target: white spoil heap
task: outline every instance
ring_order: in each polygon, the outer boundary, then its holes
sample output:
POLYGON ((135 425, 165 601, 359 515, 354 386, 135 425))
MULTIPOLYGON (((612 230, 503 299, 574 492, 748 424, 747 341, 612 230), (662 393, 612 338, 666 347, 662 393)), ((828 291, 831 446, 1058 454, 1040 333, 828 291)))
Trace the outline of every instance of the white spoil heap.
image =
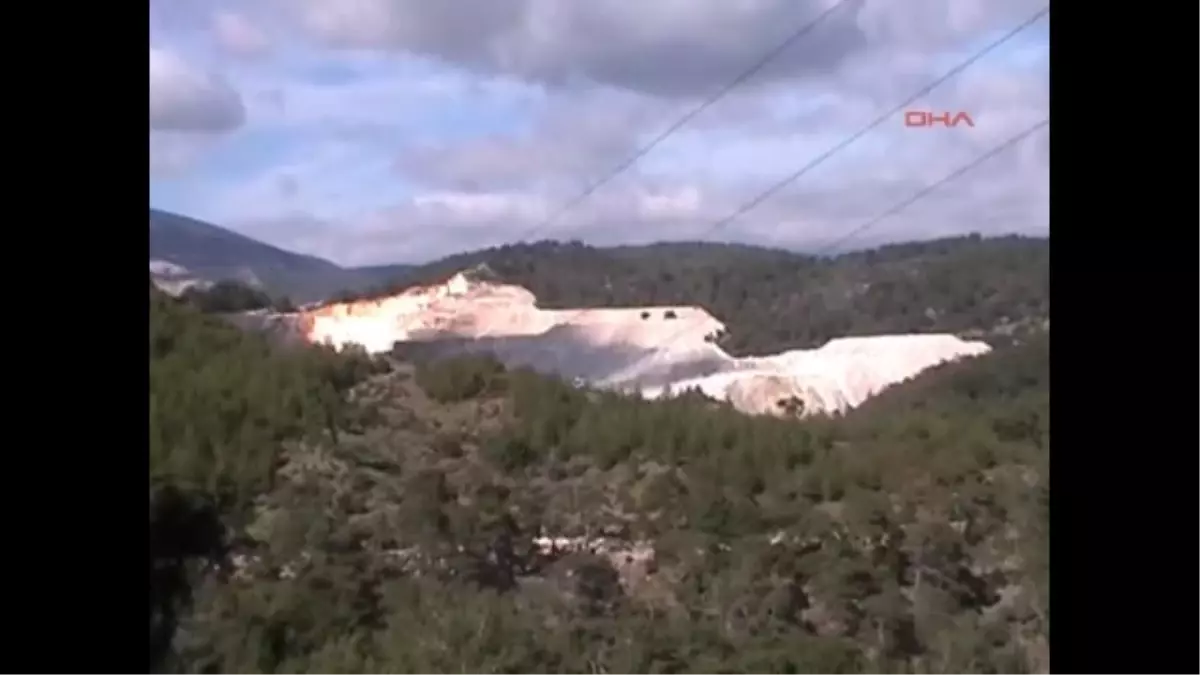
POLYGON ((941 362, 987 353, 989 345, 944 334, 888 335, 836 339, 817 349, 789 351, 775 356, 736 358, 717 348, 712 339, 726 327, 703 308, 686 306, 544 310, 537 307, 534 295, 522 287, 476 280, 460 272, 445 283, 411 288, 387 298, 330 305, 301 313, 301 325, 308 340, 342 346, 356 342, 372 352, 388 352, 396 341, 433 341, 449 338, 469 338, 509 363, 539 367, 602 387, 640 390, 645 397, 653 398, 694 388, 750 414, 792 414, 798 408, 804 414, 840 412, 856 406, 888 386, 910 378, 941 362))

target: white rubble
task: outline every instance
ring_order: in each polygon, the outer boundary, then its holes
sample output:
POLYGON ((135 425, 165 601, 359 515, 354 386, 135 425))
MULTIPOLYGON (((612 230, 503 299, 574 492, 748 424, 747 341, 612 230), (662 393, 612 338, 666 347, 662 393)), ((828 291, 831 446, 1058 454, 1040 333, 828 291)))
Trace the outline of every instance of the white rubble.
POLYGON ((655 399, 669 390, 677 393, 695 388, 713 399, 730 401, 739 410, 754 414, 773 414, 782 412, 780 401, 797 398, 807 414, 843 412, 859 405, 888 386, 912 378, 927 369, 949 360, 986 353, 991 349, 986 343, 962 340, 954 335, 938 334, 915 334, 837 338, 816 349, 788 351, 775 356, 735 359, 739 369, 702 377, 677 381, 668 386, 642 389, 643 396, 655 399))
POLYGON ((189 270, 182 266, 165 260, 149 260, 149 270, 152 281, 159 289, 173 296, 180 296, 190 288, 197 288, 202 290, 211 287, 212 283, 195 275, 189 270))
POLYGON ((442 284, 412 288, 384 299, 333 304, 300 313, 301 330, 308 340, 342 347, 355 342, 374 354, 389 351, 396 342, 432 342, 456 338, 466 343, 461 349, 490 351, 510 365, 530 365, 599 387, 639 391, 649 399, 693 389, 752 414, 809 414, 841 412, 856 406, 888 386, 910 378, 942 362, 989 352, 988 344, 944 334, 886 335, 835 339, 817 349, 795 350, 772 356, 741 358, 730 356, 714 343, 726 326, 702 308, 686 306, 545 310, 537 307, 535 295, 522 287, 476 280, 461 272, 442 284))

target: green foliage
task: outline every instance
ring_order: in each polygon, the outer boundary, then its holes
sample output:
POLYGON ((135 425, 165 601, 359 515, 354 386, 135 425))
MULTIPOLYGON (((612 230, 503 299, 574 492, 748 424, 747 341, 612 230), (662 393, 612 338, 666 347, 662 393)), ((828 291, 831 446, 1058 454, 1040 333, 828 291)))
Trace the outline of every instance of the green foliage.
POLYGON ((282 312, 294 311, 295 307, 289 298, 283 297, 276 300, 264 291, 233 280, 220 280, 208 288, 190 287, 181 295, 181 299, 206 313, 231 313, 265 309, 271 309, 282 312))
MULTIPOLYGON (((652 402, 575 387, 482 357, 452 359, 384 372, 363 354, 280 348, 152 291, 151 325, 152 533, 152 669, 188 672, 1033 672, 1048 670, 1049 337, 1035 333, 986 356, 936 368, 837 418, 783 419, 747 416, 696 394, 652 402), (618 548, 547 554, 532 543, 538 535, 603 538, 618 548)), ((912 263, 913 255, 937 262, 983 244, 965 241, 855 255, 875 269, 937 269, 912 263)), ((991 292, 1019 306, 1028 289, 981 290, 961 271, 978 302, 963 305, 956 321, 973 322, 991 292)), ((854 278, 844 262, 811 261, 813 273, 854 278)), ((856 325, 903 321, 877 307, 856 325)), ((768 252, 731 248, 722 254, 760 260, 768 252)), ((1015 258, 988 258, 977 265, 1020 268, 1015 258)), ((589 252, 563 249, 584 274, 589 252)), ((929 295, 953 304, 958 290, 946 287, 929 295)), ((798 338, 791 332, 753 337, 764 342, 798 338)), ((671 283, 700 274, 671 268, 671 283)), ((641 265, 637 251, 625 251, 627 265, 641 265)), ((835 311, 817 317, 837 324, 835 311)))
POLYGON ((258 335, 246 333, 152 288, 150 294, 149 358, 150 374, 149 396, 151 541, 151 663, 163 662, 178 613, 188 604, 197 567, 222 556, 226 541, 225 526, 242 519, 251 500, 270 489, 286 441, 333 434, 345 412, 342 393, 379 367, 360 354, 340 355, 320 348, 278 349, 258 335))
POLYGON ((417 379, 441 392, 448 405, 389 388, 381 406, 411 405, 444 430, 424 436, 386 427, 289 452, 249 531, 257 561, 237 577, 207 575, 174 643, 173 668, 190 672, 767 672, 1023 672, 1045 668, 1048 411, 1048 340, 1036 340, 964 363, 948 365, 892 389, 842 419, 802 421, 748 417, 695 396, 653 403, 585 391, 524 371, 506 372, 487 359, 450 360, 423 366, 417 379), (535 553, 528 539, 536 533, 594 534, 620 530, 628 541, 650 540, 656 548, 655 568, 636 582, 601 555, 579 554, 555 560, 535 553), (498 399, 505 401, 507 420, 491 431, 456 426, 498 399))
POLYGON ((499 392, 499 383, 504 370, 504 365, 490 355, 464 357, 438 362, 431 365, 424 364, 418 368, 416 374, 417 382, 431 398, 443 403, 448 403, 467 400, 499 392))
POLYGON ((244 497, 267 488, 284 440, 329 430, 341 413, 340 394, 364 375, 370 367, 363 358, 344 357, 319 347, 286 350, 273 347, 263 337, 242 331, 214 317, 203 316, 163 294, 152 292, 150 316, 150 448, 152 480, 216 492, 231 490, 244 497))
POLYGON ((656 305, 698 305, 706 308, 730 328, 718 341, 725 350, 738 355, 771 353, 794 348, 816 347, 835 337, 904 332, 947 332, 985 338, 998 344, 1042 331, 1049 316, 1049 241, 1022 237, 983 238, 972 236, 896 245, 826 258, 748 246, 708 243, 666 243, 640 247, 594 248, 575 242, 545 242, 507 246, 454 256, 408 271, 390 287, 377 289, 362 297, 391 293, 406 286, 443 280, 447 275, 483 264, 498 278, 526 287, 536 295, 541 306, 548 308, 656 305))

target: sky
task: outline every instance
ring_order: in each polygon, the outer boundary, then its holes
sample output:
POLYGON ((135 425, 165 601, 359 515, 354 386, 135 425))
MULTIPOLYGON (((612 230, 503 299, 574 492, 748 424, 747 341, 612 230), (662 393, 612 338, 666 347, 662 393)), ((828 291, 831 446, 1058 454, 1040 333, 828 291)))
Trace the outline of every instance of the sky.
MULTIPOLYGON (((597 246, 697 239, 731 241, 824 252, 843 236, 1048 116, 1048 16, 1038 21, 908 107, 937 112, 967 112, 975 126, 910 128, 900 112, 744 214, 717 226, 767 188, 806 166, 1043 8, 1044 1, 1008 0, 418 0, 161 0, 150 5, 150 205, 215 223, 274 245, 349 265, 419 262, 458 252, 522 241, 578 239, 597 246), (561 209, 798 30, 832 7, 824 19, 748 81, 730 92, 589 197, 561 209)), ((1048 235, 1049 127, 1045 128, 843 244, 841 249, 970 233, 1048 235)))

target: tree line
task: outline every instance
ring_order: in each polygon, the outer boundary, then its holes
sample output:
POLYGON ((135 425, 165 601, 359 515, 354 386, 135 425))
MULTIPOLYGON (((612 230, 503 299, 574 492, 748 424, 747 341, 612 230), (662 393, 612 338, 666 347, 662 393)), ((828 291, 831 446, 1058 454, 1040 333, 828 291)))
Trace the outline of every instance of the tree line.
POLYGON ((393 283, 360 293, 344 293, 342 299, 382 296, 412 285, 437 282, 460 270, 486 267, 489 277, 529 288, 546 308, 693 304, 706 308, 729 327, 719 344, 733 355, 769 354, 791 349, 817 347, 834 337, 909 332, 949 332, 1002 345, 1045 330, 1049 316, 1049 239, 1013 236, 990 238, 970 236, 893 245, 829 257, 741 245, 708 243, 668 243, 634 247, 596 248, 577 242, 550 241, 511 245, 452 256, 405 272, 393 283))
POLYGON ((694 393, 655 402, 582 389, 478 356, 413 365, 309 346, 281 347, 152 290, 151 294, 151 670, 189 672, 1032 672, 1047 669, 1048 333, 1024 337, 986 356, 939 367, 884 393, 844 416, 798 420, 750 417, 694 393), (652 545, 652 564, 588 550, 547 554, 530 542, 549 535, 652 545))

